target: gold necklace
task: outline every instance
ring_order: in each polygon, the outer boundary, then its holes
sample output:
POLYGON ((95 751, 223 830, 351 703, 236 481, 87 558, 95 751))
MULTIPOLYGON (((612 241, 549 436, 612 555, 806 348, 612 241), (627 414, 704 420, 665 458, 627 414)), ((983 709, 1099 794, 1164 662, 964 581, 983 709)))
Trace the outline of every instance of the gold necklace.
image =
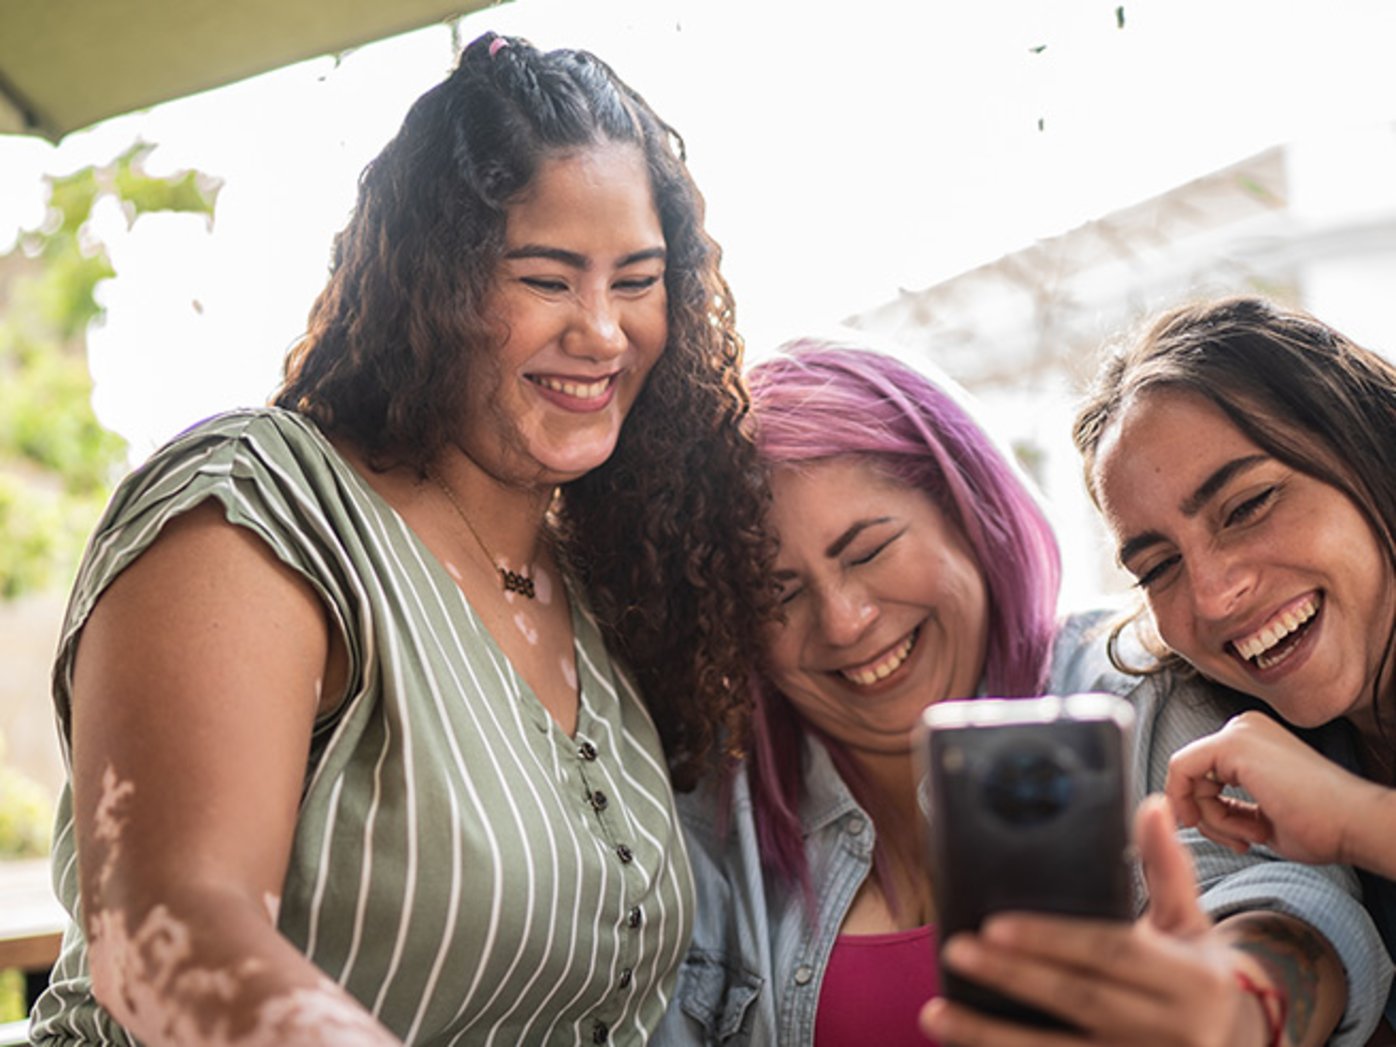
POLYGON ((504 567, 490 550, 467 516, 452 490, 434 470, 428 470, 427 474, 441 490, 486 557, 499 573, 503 590, 507 592, 516 592, 528 599, 535 599, 535 584, 532 578, 504 567))

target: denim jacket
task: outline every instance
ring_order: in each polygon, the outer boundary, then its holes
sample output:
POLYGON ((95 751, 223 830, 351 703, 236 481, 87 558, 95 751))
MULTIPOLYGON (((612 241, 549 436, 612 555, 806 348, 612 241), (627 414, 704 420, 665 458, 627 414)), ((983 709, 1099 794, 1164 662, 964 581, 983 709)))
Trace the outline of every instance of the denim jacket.
MULTIPOLYGON (((749 1047, 808 1047, 812 1044, 820 989, 836 937, 858 888, 871 870, 875 829, 835 770, 824 745, 807 736, 800 812, 813 887, 812 912, 800 889, 775 884, 763 875, 747 775, 742 769, 732 781, 726 831, 721 831, 718 806, 721 789, 712 781, 677 799, 697 887, 695 936, 679 973, 674 999, 652 1042, 661 1047, 716 1044, 749 1047)), ((1379 1020, 1392 980, 1392 964, 1363 902, 1356 876, 1347 867, 1303 865, 1282 860, 1261 848, 1239 856, 1189 830, 1184 832, 1198 873, 1201 905, 1214 919, 1250 909, 1280 910, 1307 922, 1333 944, 1348 974, 1348 1008, 1330 1044, 1363 1045, 1379 1020)), ((1057 636, 1049 692, 1106 691, 1126 696, 1135 708, 1133 787, 1136 799, 1162 788, 1169 755, 1183 744, 1218 728, 1227 717, 1198 684, 1127 676, 1110 667, 1100 626, 1103 614, 1069 618, 1057 636)))

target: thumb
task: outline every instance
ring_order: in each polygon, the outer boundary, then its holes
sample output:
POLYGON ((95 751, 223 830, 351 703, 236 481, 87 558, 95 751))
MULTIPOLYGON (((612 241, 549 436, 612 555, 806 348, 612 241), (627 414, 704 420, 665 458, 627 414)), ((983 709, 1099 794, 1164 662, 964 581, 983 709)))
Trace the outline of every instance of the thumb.
POLYGON ((1197 885, 1190 855, 1178 837, 1175 824, 1166 799, 1156 794, 1145 798, 1137 811, 1135 821, 1135 838, 1149 894, 1149 904, 1146 918, 1153 927, 1168 934, 1185 937, 1206 931, 1211 923, 1197 903, 1197 885))

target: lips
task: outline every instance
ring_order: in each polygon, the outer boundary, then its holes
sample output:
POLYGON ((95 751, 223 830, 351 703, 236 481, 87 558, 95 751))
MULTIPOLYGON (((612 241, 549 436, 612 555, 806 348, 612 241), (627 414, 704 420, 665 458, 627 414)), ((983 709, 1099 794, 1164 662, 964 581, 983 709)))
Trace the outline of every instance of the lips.
POLYGON ((1236 655, 1261 670, 1266 670, 1280 663, 1292 653, 1301 637, 1321 609, 1322 599, 1319 593, 1313 592, 1282 610, 1254 632, 1231 641, 1229 645, 1236 655))
POLYGON ((607 394, 615 380, 616 375, 612 374, 601 378, 593 379, 584 379, 545 375, 530 375, 528 379, 541 388, 576 400, 585 401, 599 400, 607 394))
POLYGON ((870 686, 888 677, 906 662, 915 644, 918 631, 913 631, 891 648, 872 661, 856 666, 837 670, 837 675, 859 686, 870 686))

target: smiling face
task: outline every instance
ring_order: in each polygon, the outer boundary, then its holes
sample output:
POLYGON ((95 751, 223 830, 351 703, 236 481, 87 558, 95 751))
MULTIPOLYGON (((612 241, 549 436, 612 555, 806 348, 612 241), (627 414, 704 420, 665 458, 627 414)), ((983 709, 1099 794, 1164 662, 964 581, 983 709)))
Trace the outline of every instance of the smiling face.
POLYGON ((1126 403, 1101 440, 1093 476, 1103 512, 1118 545, 1121 563, 1138 579, 1163 641, 1207 676, 1259 698, 1296 726, 1314 726, 1345 715, 1365 724, 1393 620, 1392 573, 1375 534, 1353 502, 1338 489, 1279 461, 1254 443, 1211 402, 1192 392, 1162 389, 1142 393, 1126 403))
POLYGON ((973 696, 982 677, 988 630, 988 594, 977 563, 960 532, 924 493, 886 478, 864 460, 843 458, 775 470, 771 521, 781 543, 776 566, 787 621, 771 626, 766 648, 771 679, 807 719, 854 750, 902 754, 910 749, 910 732, 924 707, 939 700, 973 696))
POLYGON ((504 482, 553 485, 577 478, 605 461, 614 448, 623 423, 667 341, 667 298, 665 286, 665 242, 643 154, 633 145, 604 143, 547 157, 528 191, 507 209, 505 249, 486 304, 487 315, 497 321, 506 338, 497 353, 471 362, 467 421, 459 443, 477 465, 504 482))

